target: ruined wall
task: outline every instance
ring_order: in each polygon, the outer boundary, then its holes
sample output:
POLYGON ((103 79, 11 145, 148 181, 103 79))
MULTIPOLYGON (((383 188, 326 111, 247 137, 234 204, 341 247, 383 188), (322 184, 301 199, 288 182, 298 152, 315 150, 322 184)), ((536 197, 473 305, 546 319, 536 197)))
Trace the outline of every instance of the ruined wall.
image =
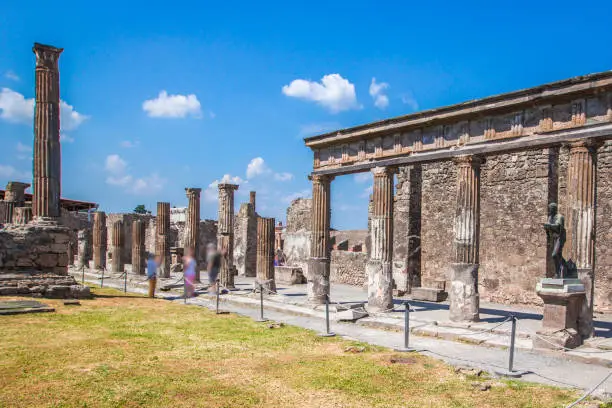
POLYGON ((431 287, 431 280, 448 280, 450 263, 454 262, 454 222, 456 203, 456 168, 452 161, 422 164, 422 185, 421 224, 421 281, 423 287, 431 287))
POLYGON ((549 200, 556 200, 556 186, 557 174, 554 153, 543 150, 489 156, 481 168, 480 253, 479 288, 482 300, 503 303, 541 304, 541 299, 534 293, 537 281, 546 275, 546 235, 542 226, 546 219, 549 200))
POLYGON ((612 310, 612 141, 608 141, 606 144, 598 149, 597 164, 597 186, 596 197, 597 213, 596 217, 595 258, 595 269, 594 306, 596 310, 612 310))
MULTIPOLYGON (((148 238, 149 225, 154 217, 151 215, 144 215, 132 213, 115 213, 111 214, 107 214, 106 222, 108 238, 112 236, 111 228, 113 223, 119 220, 123 221, 122 235, 124 244, 121 252, 122 256, 122 262, 125 264, 131 264, 132 246, 132 224, 135 219, 140 219, 145 226, 145 237, 148 238)), ((110 251, 110 240, 109 238, 107 246, 107 259, 111 259, 108 255, 110 251)), ((145 245, 147 252, 149 249, 148 244, 145 245)))
POLYGON ((355 245, 362 244, 363 252, 365 252, 365 243, 367 238, 368 232, 367 230, 330 230, 330 235, 331 245, 342 243, 340 242, 348 241, 348 247, 351 247, 355 245))
POLYGON ((284 241, 284 251, 288 266, 297 266, 301 267, 306 277, 308 270, 308 259, 310 255, 311 223, 311 217, 312 199, 298 198, 291 203, 287 210, 287 226, 283 237, 284 241))
POLYGON ((331 253, 330 278, 330 282, 335 283, 349 284, 362 287, 367 284, 367 277, 365 269, 365 266, 369 256, 364 252, 354 252, 334 250, 331 253))

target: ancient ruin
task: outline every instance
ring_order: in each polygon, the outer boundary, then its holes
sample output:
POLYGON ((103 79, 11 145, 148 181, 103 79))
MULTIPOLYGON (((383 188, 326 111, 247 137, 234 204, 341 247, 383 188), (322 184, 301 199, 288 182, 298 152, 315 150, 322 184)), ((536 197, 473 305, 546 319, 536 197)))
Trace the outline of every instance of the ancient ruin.
POLYGON ((107 238, 106 215, 104 212, 94 212, 93 233, 93 268, 103 270, 106 268, 106 254, 107 238))
POLYGON ((170 217, 170 203, 166 202, 157 202, 157 208, 156 227, 155 254, 161 257, 159 268, 159 276, 166 278, 170 276, 170 269, 171 263, 169 239, 170 217))
POLYGON ((194 251, 194 255, 196 262, 196 276, 195 278, 196 282, 200 282, 200 270, 198 265, 199 241, 200 208, 200 198, 201 188, 187 188, 185 189, 188 200, 188 208, 186 220, 186 228, 184 248, 189 248, 194 251))
POLYGON ((121 220, 113 221, 111 233, 111 252, 110 250, 111 258, 111 272, 124 272, 124 265, 122 253, 124 244, 123 223, 121 220))
POLYGON ((257 217, 257 277, 256 281, 260 286, 268 291, 276 291, 276 287, 274 273, 274 232, 275 222, 274 218, 257 217))
POLYGON ((234 289, 234 277, 237 272, 234 263, 234 193, 238 188, 239 185, 224 183, 218 185, 219 192, 218 223, 218 232, 217 241, 222 254, 221 270, 219 276, 220 284, 227 289, 234 289))
POLYGON ((132 273, 140 275, 144 275, 145 273, 146 256, 145 245, 145 232, 144 223, 140 220, 135 220, 132 224, 132 273))

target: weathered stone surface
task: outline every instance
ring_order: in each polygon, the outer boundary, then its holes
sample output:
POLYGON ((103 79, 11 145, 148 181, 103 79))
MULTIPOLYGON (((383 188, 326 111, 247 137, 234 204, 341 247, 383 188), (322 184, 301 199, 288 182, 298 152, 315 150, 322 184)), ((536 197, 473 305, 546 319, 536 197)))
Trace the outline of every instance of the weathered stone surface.
POLYGON ((597 206, 595 238, 595 251, 596 255, 594 283, 594 309, 598 311, 608 310, 612 310, 612 275, 610 272, 612 269, 612 215, 612 171, 612 141, 608 141, 603 145, 599 147, 597 154, 597 206))
POLYGON ((252 277, 256 276, 257 256, 257 216, 251 203, 243 203, 240 207, 239 211, 235 218, 235 231, 234 254, 234 260, 239 276, 245 276, 252 277))
POLYGON ((157 202, 157 208, 156 231, 155 249, 154 253, 162 259, 159 266, 159 275, 166 278, 170 276, 170 268, 171 264, 169 239, 170 219, 170 203, 166 202, 157 202))
POLYGON ((217 240, 223 254, 220 271, 220 284, 226 288, 230 289, 234 289, 234 277, 237 271, 234 265, 234 192, 238 189, 238 185, 222 183, 218 185, 219 191, 218 206, 218 235, 217 240))
POLYGON ((368 258, 367 252, 355 252, 332 250, 331 253, 330 278, 332 283, 339 283, 348 284, 361 287, 367 284, 366 265, 368 258))
POLYGON ((140 275, 144 275, 145 273, 146 253, 145 248, 145 230, 143 222, 140 220, 135 220, 132 224, 132 268, 132 273, 140 275))
POLYGON ((106 266, 106 256, 107 238, 106 215, 104 212, 93 212, 93 220, 93 268, 103 270, 106 266))
POLYGON ((311 237, 309 269, 307 272, 307 293, 309 302, 316 304, 324 303, 329 294, 330 260, 330 235, 329 235, 331 212, 330 203, 330 185, 332 178, 325 176, 311 176, 312 186, 311 237))
MULTIPOLYGON (((90 237, 90 233, 88 229, 83 229, 78 231, 77 237, 78 249, 78 260, 77 267, 82 268, 83 266, 87 266, 90 259, 90 240, 89 242, 90 237)), ((63 244, 57 244, 60 245, 65 245, 63 244)))
POLYGON ((123 261, 122 252, 124 241, 123 222, 119 220, 114 222, 111 232, 111 272, 124 272, 124 265, 125 265, 123 261))
POLYGON ((274 255, 275 251, 274 247, 275 237, 275 219, 273 218, 257 217, 257 281, 265 288, 270 291, 276 291, 274 260, 274 255))
POLYGON ((448 294, 443 290, 432 288, 419 287, 417 288, 413 288, 410 294, 410 298, 414 300, 426 301, 435 302, 441 302, 447 299, 448 294))
POLYGON ((479 321, 479 298, 477 281, 478 279, 478 265, 462 263, 452 263, 451 268, 449 299, 450 304, 449 311, 449 317, 451 321, 461 322, 466 321, 470 321, 474 322, 479 321))
POLYGON ((274 273, 275 279, 278 283, 289 285, 302 284, 306 283, 306 279, 303 273, 301 268, 297 267, 287 266, 274 266, 274 273))
POLYGON ((308 273, 308 267, 311 248, 311 221, 312 199, 299 198, 292 201, 290 205, 287 209, 287 223, 283 237, 284 243, 283 251, 286 258, 286 264, 290 266, 301 267, 306 276, 308 273))

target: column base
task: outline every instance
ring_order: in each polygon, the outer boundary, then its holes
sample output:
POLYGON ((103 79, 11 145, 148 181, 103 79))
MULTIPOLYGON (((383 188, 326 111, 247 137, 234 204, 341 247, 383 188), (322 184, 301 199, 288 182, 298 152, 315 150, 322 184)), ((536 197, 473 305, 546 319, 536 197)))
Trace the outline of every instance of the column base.
POLYGON ((330 283, 329 279, 330 275, 330 260, 326 258, 310 258, 308 264, 307 285, 308 303, 316 305, 325 304, 327 296, 329 296, 330 290, 330 283))
POLYGON ((451 266, 451 287, 449 293, 450 308, 449 309, 450 315, 449 317, 451 321, 460 322, 479 322, 479 316, 478 272, 479 264, 453 263, 451 266))
POLYGON ((368 312, 387 312, 393 309, 393 291, 392 268, 392 263, 375 260, 369 260, 366 265, 366 273, 368 277, 368 312))

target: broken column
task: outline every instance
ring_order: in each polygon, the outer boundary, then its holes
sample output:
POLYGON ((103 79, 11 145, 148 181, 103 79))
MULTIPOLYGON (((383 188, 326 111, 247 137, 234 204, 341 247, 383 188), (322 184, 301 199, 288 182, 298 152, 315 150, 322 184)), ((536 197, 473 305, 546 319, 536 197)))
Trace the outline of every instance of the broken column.
MULTIPOLYGON (((84 267, 87 268, 90 256, 88 248, 90 247, 89 242, 90 235, 88 229, 80 229, 77 234, 78 256, 78 260, 77 267, 80 269, 84 267)), ((68 245, 70 246, 71 244, 69 241, 68 245)))
POLYGON ((93 269, 102 270, 106 268, 107 233, 106 220, 106 214, 103 212, 94 212, 93 215, 93 269))
POLYGON ((17 182, 8 182, 7 184, 5 192, 4 200, 7 206, 6 213, 6 219, 2 221, 5 223, 13 223, 13 218, 14 208, 21 207, 25 206, 25 190, 31 185, 27 183, 17 182))
POLYGON ((120 219, 112 223, 111 230, 111 272, 124 272, 124 265, 122 261, 123 235, 122 236, 123 223, 120 219))
POLYGON ((478 269, 479 255, 480 179, 480 172, 481 158, 474 156, 459 156, 455 161, 457 168, 457 196, 454 226, 455 237, 454 241, 455 253, 455 263, 451 264, 451 286, 449 295, 450 305, 450 321, 479 321, 478 269))
POLYGON ((140 275, 144 275, 145 271, 145 260, 146 256, 145 245, 145 229, 144 223, 140 220, 134 220, 132 224, 132 273, 140 275))
POLYGON ((256 192, 254 191, 250 191, 249 198, 249 202, 252 206, 254 212, 256 212, 256 192))
POLYGON ((35 92, 36 96, 34 120, 34 184, 32 208, 34 218, 60 218, 61 170, 60 129, 60 97, 58 60, 63 49, 35 43, 33 50, 36 55, 36 87, 35 92))
POLYGON ((571 245, 569 249, 569 258, 575 262, 578 271, 578 275, 585 287, 587 304, 591 317, 593 312, 594 274, 594 230, 596 215, 595 197, 596 175, 596 156, 597 145, 589 140, 581 140, 570 144, 567 177, 567 195, 568 221, 567 226, 569 238, 571 245))
POLYGON ((315 304, 324 304, 329 293, 330 289, 330 233, 329 235, 331 213, 330 202, 330 188, 333 177, 325 175, 312 174, 309 177, 312 182, 311 239, 311 249, 307 277, 307 286, 308 302, 315 304))
POLYGON ((219 192, 218 224, 217 240, 222 254, 222 259, 220 273, 220 284, 226 288, 230 289, 234 289, 234 277, 236 270, 233 262, 234 258, 234 191, 238 189, 238 185, 225 183, 218 185, 219 192))
POLYGON ((188 206, 185 226, 184 251, 185 255, 187 252, 187 248, 193 249, 194 258, 196 263, 195 270, 196 274, 195 281, 200 283, 200 270, 198 265, 199 249, 199 235, 200 213, 200 198, 201 188, 187 188, 185 189, 188 200, 188 206))
POLYGON ((24 225, 29 223, 32 219, 32 207, 13 207, 13 223, 17 225, 24 225))
POLYGON ((373 211, 371 217, 371 246, 369 259, 366 265, 368 280, 368 306, 370 311, 386 311, 393 308, 392 254, 393 250, 393 198, 394 170, 388 167, 377 167, 372 170, 374 178, 373 189, 373 211))
POLYGON ((239 210, 235 217, 234 256, 234 261, 239 276, 256 277, 257 253, 257 217, 252 203, 242 203, 239 210))
POLYGON ((257 278, 256 282, 260 284, 269 291, 276 291, 274 271, 274 241, 275 219, 271 218, 257 217, 257 278))
POLYGON ((156 234, 156 238, 155 255, 160 257, 159 273, 160 277, 166 278, 170 278, 170 270, 171 262, 169 240, 168 236, 170 228, 170 203, 166 202, 158 202, 157 205, 156 234))

